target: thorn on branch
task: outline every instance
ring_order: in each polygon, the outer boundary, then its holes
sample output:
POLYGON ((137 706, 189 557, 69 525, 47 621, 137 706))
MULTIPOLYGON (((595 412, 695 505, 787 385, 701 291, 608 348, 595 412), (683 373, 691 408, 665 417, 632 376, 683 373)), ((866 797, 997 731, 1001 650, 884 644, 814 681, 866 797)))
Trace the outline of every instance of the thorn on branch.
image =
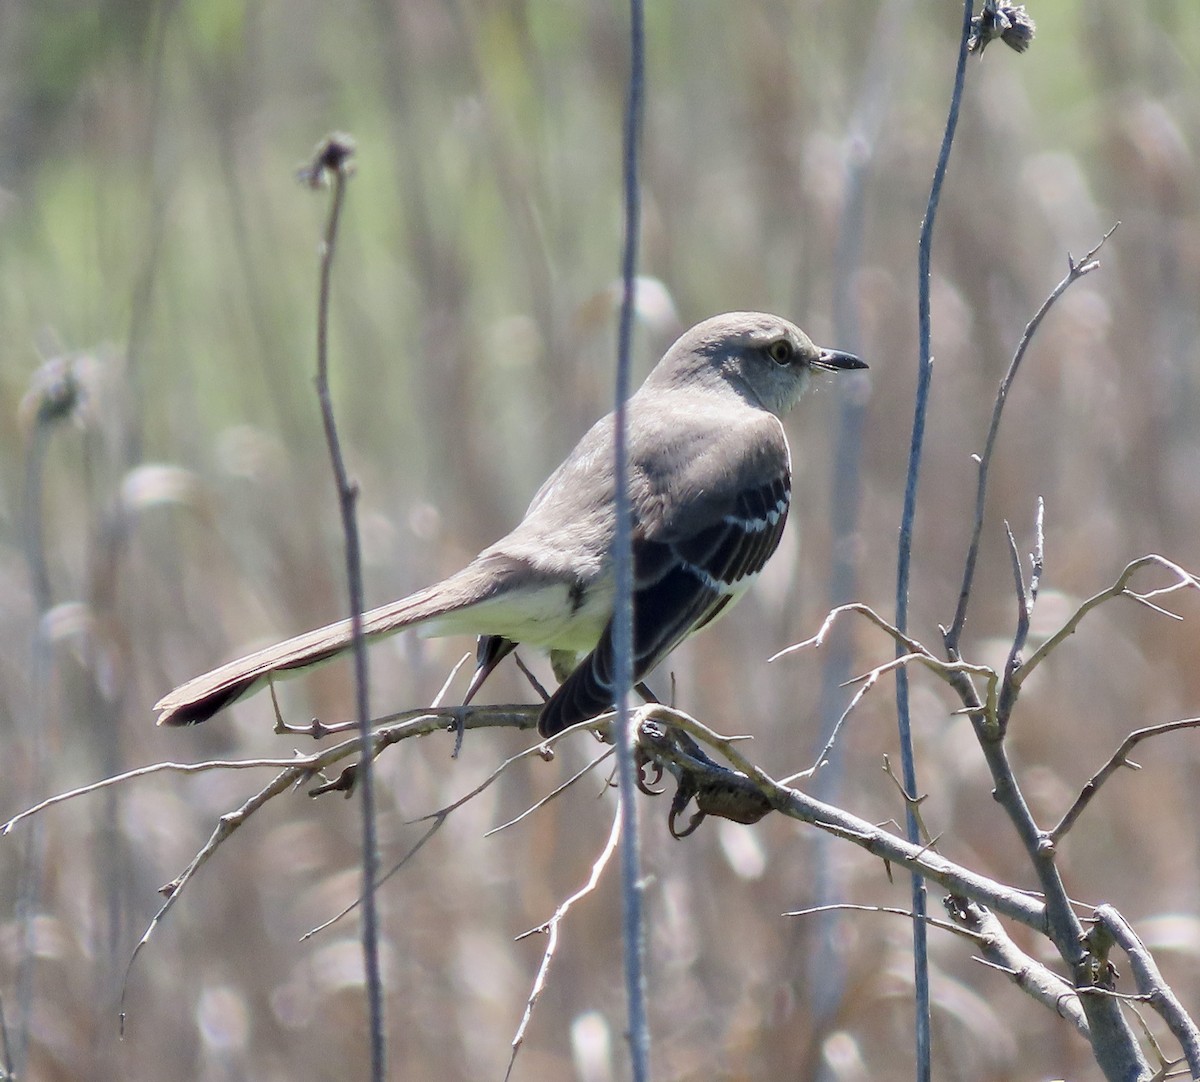
POLYGON ((313 798, 332 792, 342 792, 347 799, 352 795, 356 783, 359 763, 355 762, 347 765, 335 778, 315 787, 309 791, 308 795, 313 798))
POLYGON ((920 806, 927 798, 928 794, 916 796, 908 792, 900 779, 893 770, 889 756, 885 755, 883 759, 883 770, 893 782, 909 810, 910 808, 917 824, 921 837, 926 839, 923 849, 936 849, 936 845, 940 837, 932 837, 921 815, 920 806))

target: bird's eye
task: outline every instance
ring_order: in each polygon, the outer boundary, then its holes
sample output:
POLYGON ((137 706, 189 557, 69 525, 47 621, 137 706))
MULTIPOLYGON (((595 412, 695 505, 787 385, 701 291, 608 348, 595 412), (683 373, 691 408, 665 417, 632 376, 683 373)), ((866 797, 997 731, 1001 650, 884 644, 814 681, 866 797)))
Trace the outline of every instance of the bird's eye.
POLYGON ((791 342, 786 339, 780 339, 771 343, 767 348, 767 352, 771 360, 781 366, 789 364, 794 358, 794 350, 791 342))

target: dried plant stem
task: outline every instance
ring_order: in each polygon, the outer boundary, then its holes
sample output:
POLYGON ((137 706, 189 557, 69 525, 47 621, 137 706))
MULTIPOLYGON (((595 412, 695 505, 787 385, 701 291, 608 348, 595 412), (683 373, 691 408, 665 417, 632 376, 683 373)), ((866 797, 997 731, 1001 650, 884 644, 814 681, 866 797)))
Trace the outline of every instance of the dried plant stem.
MULTIPOLYGON (((634 1082, 649 1080, 650 1042, 644 967, 643 884, 640 868, 640 846, 635 795, 636 785, 629 694, 633 684, 633 600, 632 516, 628 488, 628 467, 626 403, 631 391, 631 349, 640 218, 639 157, 644 91, 644 21, 642 0, 629 0, 630 65, 623 127, 622 168, 624 212, 624 230, 621 269, 622 282, 614 411, 615 503, 616 529, 613 552, 615 587, 614 610, 612 617, 616 698, 616 734, 620 829, 624 964, 632 1074, 634 1082)), ((619 832, 614 824, 614 845, 619 832)))
POLYGON ((338 231, 348 181, 353 172, 353 144, 343 136, 329 136, 319 147, 309 174, 314 179, 329 177, 333 191, 321 255, 318 305, 316 386, 336 487, 344 537, 358 720, 361 752, 356 776, 362 813, 362 939, 370 1032, 371 1076, 374 1082, 384 1082, 387 1076, 383 986, 379 956, 379 933, 374 891, 378 870, 378 858, 374 804, 373 761, 366 647, 362 632, 362 616, 365 606, 356 508, 358 487, 349 480, 339 438, 328 377, 330 289, 338 231))
MULTIPOLYGON (((896 604, 896 626, 902 634, 907 632, 909 583, 918 486, 932 376, 930 287, 933 229, 957 124, 965 81, 967 55, 973 15, 973 0, 965 0, 953 89, 939 155, 935 168, 918 244, 918 369, 913 421, 897 555, 896 604)), ((914 873, 911 880, 913 922, 916 1070, 917 1082, 929 1082, 931 1075, 931 1026, 926 924, 927 904, 923 879, 914 873)), ((919 792, 911 732, 907 671, 900 667, 896 680, 897 722, 904 787, 910 794, 919 792)), ((917 842, 920 831, 910 804, 906 809, 906 832, 910 841, 917 842)))

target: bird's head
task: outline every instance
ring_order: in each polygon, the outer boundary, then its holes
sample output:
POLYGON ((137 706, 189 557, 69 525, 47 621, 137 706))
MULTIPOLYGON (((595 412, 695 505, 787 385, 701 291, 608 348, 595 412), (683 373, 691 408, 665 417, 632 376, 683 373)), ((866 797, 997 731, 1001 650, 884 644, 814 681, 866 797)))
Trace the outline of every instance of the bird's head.
POLYGON ((714 385, 716 380, 731 384, 756 404, 780 417, 787 413, 804 391, 813 371, 867 369, 867 364, 849 353, 819 347, 798 327, 781 317, 761 313, 737 312, 711 317, 685 332, 669 350, 651 376, 652 381, 683 385, 714 385))

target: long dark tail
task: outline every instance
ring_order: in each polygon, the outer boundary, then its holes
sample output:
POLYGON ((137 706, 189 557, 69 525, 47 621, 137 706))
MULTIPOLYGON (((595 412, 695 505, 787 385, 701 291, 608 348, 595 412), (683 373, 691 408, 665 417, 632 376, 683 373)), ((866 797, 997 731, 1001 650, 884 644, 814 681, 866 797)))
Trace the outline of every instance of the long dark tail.
MULTIPOLYGON (((159 712, 158 725, 179 726, 202 723, 227 706, 265 684, 270 676, 287 674, 319 664, 349 650, 352 640, 349 618, 300 635, 239 658, 184 683, 158 701, 155 708, 159 712)), ((415 625, 462 610, 486 598, 486 579, 470 567, 438 584, 363 614, 364 636, 374 640, 415 625)))

